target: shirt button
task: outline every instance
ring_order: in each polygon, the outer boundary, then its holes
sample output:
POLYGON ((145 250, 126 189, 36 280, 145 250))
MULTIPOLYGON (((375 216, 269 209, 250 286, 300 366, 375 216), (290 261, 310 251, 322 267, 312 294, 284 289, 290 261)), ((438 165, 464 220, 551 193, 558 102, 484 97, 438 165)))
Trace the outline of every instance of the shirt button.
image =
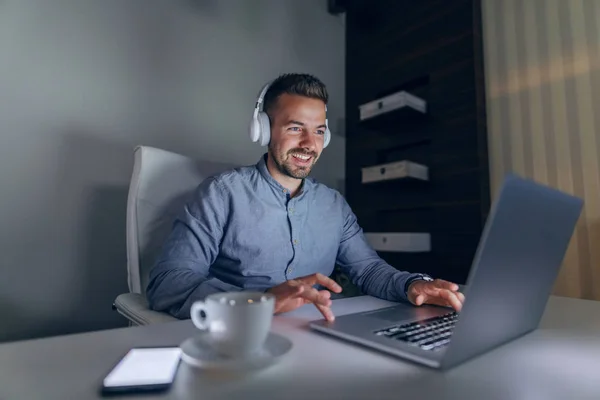
POLYGON ((294 269, 290 267, 287 269, 287 273, 290 274, 293 270, 294 269))
POLYGON ((296 239, 294 239, 293 242, 296 246, 298 244, 298 240, 296 239))

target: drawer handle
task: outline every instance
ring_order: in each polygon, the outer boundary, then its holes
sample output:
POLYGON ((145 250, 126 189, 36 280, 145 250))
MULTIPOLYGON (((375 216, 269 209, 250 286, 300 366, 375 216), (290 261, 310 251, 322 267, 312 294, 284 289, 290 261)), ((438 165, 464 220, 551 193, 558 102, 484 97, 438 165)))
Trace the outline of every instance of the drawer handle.
POLYGON ((387 168, 383 167, 381 169, 380 167, 380 172, 382 175, 385 174, 386 169, 387 168))

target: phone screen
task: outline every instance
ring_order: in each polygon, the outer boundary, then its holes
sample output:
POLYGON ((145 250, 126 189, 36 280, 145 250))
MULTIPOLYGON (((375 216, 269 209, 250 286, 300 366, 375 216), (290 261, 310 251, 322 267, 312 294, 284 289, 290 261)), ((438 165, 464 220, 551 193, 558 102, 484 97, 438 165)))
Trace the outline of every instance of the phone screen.
POLYGON ((108 374, 104 379, 102 387, 103 392, 112 392, 162 390, 169 388, 173 381, 180 361, 181 351, 179 347, 164 347, 160 348, 134 348, 129 351, 108 374))

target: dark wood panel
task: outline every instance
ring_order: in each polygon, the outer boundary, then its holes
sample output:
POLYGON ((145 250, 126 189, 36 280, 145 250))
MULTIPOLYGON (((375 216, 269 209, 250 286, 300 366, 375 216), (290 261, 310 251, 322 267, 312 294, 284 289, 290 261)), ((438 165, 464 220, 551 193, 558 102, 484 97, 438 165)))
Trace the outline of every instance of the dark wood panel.
POLYGON ((428 205, 414 208, 383 211, 375 211, 371 209, 355 209, 358 220, 365 232, 424 232, 434 234, 442 233, 461 234, 466 234, 477 232, 481 229, 481 218, 476 207, 473 207, 473 203, 440 203, 436 206, 428 205))
POLYGON ((481 7, 478 0, 428 1, 387 0, 373 1, 355 0, 348 2, 346 20, 346 197, 365 232, 428 232, 432 234, 432 251, 428 253, 379 253, 383 258, 396 268, 423 272, 460 282, 467 276, 489 208, 489 188, 482 44, 481 37, 481 7), (393 113, 367 122, 359 120, 359 106, 400 90, 406 90, 425 99, 428 106, 428 114, 414 119, 410 114, 393 113), (428 165, 430 179, 426 182, 398 180, 365 184, 361 184, 361 168, 399 160, 408 160, 428 165))
POLYGON ((438 203, 466 203, 479 202, 479 186, 478 182, 480 174, 478 168, 464 170, 452 171, 440 170, 431 172, 431 182, 414 181, 398 182, 389 181, 362 185, 362 195, 355 200, 353 206, 360 208, 370 208, 374 210, 384 210, 409 208, 438 203))
POLYGON ((378 252, 381 258, 396 269, 414 272, 428 273, 436 277, 437 266, 434 264, 435 256, 429 253, 402 253, 382 252, 378 252))
POLYGON ((430 0, 427 2, 414 2, 407 8, 408 0, 378 0, 377 7, 372 7, 373 1, 354 2, 353 10, 349 14, 347 20, 352 26, 356 34, 354 42, 357 47, 362 47, 372 45, 374 38, 401 36, 431 22, 432 15, 435 16, 440 7, 447 5, 448 0, 430 0), (367 19, 371 17, 377 24, 377 29, 359 29, 362 24, 364 27, 365 14, 367 19))
MULTIPOLYGON (((353 84, 356 88, 353 93, 347 93, 348 99, 357 105, 398 90, 406 83, 426 77, 431 81, 436 78, 436 73, 442 74, 442 78, 436 80, 444 79, 443 72, 448 68, 467 59, 473 59, 473 53, 467 48, 473 43, 472 35, 467 35, 457 40, 449 43, 436 53, 427 54, 425 57, 395 62, 395 52, 387 54, 385 59, 376 63, 372 61, 365 65, 358 63, 352 66, 352 73, 356 75, 353 84), (389 66, 393 63, 399 64, 394 70, 389 66)), ((412 89, 415 94, 427 96, 427 90, 436 89, 432 86, 425 86, 412 89)))
MULTIPOLYGON (((393 28, 388 34, 380 34, 375 37, 371 37, 368 43, 358 44, 356 50, 362 61, 365 65, 376 64, 383 60, 386 54, 391 52, 395 52, 394 63, 383 68, 389 69, 396 68, 400 62, 420 58, 436 51, 440 48, 464 35, 472 35, 470 8, 470 1, 453 0, 444 2, 438 7, 429 9, 428 23, 412 20, 402 20, 403 13, 394 15, 393 28), (433 24, 439 24, 435 29, 431 29, 433 24)), ((372 7, 380 7, 374 1, 372 7)), ((354 21, 360 24, 360 20, 354 21)))

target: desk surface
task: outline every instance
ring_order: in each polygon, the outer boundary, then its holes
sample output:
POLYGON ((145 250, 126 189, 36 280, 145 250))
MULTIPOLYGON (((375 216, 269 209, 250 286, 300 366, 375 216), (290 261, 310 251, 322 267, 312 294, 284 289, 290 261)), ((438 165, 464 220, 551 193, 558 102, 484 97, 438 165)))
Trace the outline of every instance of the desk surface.
MULTIPOLYGON (((528 399, 596 399, 600 399, 600 302, 551 297, 539 330, 445 372, 434 370, 312 332, 306 326, 307 321, 321 317, 311 305, 273 319, 273 331, 288 336, 295 345, 284 361, 248 376, 237 377, 209 374, 182 364, 172 390, 162 397, 154 395, 147 398, 207 399, 260 398, 311 399, 421 398, 432 399, 528 399)), ((196 331, 189 320, 149 326, 126 328, 10 343, 0 345, 0 399, 98 399, 97 388, 110 367, 130 348, 136 346, 177 345, 196 331)), ((391 303, 367 296, 335 300, 333 308, 336 315, 380 308, 391 303)))

